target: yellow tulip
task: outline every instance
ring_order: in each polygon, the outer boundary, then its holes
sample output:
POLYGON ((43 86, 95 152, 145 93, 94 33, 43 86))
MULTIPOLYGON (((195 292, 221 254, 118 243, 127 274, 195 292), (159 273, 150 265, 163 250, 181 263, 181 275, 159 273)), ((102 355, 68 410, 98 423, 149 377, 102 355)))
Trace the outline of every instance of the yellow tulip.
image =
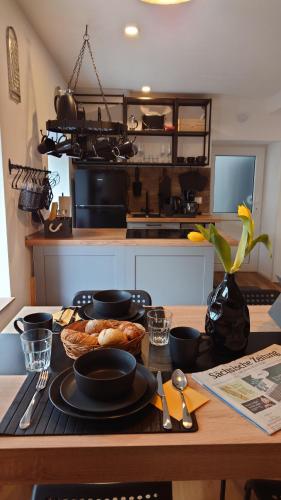
POLYGON ((250 210, 246 205, 239 205, 238 208, 238 216, 243 216, 247 218, 250 222, 250 235, 249 233, 250 238, 250 242, 253 240, 254 236, 254 222, 251 211, 250 210))
POLYGON ((187 238, 193 242, 201 242, 205 240, 205 239, 202 234, 198 232, 192 231, 193 232, 189 232, 187 238))
POLYGON ((243 216, 248 218, 249 219, 253 218, 251 212, 247 206, 243 205, 239 205, 238 208, 238 216, 243 216))

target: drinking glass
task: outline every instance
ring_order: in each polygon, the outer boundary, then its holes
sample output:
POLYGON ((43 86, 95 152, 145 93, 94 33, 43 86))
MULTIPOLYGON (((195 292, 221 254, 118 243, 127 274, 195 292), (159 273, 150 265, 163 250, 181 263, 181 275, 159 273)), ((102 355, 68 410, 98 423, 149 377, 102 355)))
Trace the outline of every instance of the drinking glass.
POLYGON ((147 315, 148 330, 150 343, 157 346, 163 346, 168 344, 169 340, 169 335, 172 319, 172 313, 161 309, 155 309, 148 312, 147 315))
POLYGON ((32 329, 25 332, 20 336, 25 359, 25 364, 26 370, 39 372, 48 368, 50 364, 51 353, 52 339, 52 333, 50 330, 42 328, 35 328, 37 329, 32 329))

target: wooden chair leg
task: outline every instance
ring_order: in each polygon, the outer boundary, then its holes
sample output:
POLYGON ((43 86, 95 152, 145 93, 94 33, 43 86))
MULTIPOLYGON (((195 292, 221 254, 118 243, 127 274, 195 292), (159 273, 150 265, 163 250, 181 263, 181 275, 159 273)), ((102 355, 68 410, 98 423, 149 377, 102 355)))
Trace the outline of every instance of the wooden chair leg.
POLYGON ((226 483, 226 480, 221 480, 220 485, 220 500, 225 500, 226 483))

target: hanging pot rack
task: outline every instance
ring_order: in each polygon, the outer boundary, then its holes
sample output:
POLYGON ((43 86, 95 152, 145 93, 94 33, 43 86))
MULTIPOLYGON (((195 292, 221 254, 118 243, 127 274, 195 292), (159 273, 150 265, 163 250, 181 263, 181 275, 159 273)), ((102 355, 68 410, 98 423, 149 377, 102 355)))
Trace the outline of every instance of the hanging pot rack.
POLYGON ((97 120, 87 120, 84 112, 84 116, 73 119, 62 119, 48 120, 46 123, 46 131, 70 136, 70 138, 65 137, 65 141, 54 141, 54 149, 47 149, 43 143, 43 147, 38 146, 38 151, 42 154, 58 156, 65 154, 70 157, 81 160, 91 160, 115 162, 128 159, 137 153, 137 148, 135 144, 126 137, 126 127, 123 122, 116 122, 112 121, 109 105, 112 104, 110 98, 122 97, 122 105, 124 101, 124 96, 109 95, 105 95, 96 66, 88 32, 88 24, 86 27, 81 48, 77 58, 67 86, 67 92, 71 93, 75 100, 78 108, 78 104, 91 104, 86 101, 80 100, 79 97, 84 96, 99 97, 100 101, 95 102, 104 106, 107 117, 106 121, 101 120, 101 109, 99 106, 97 120), (86 50, 88 50, 100 92, 100 94, 80 94, 76 90, 84 57, 86 50))

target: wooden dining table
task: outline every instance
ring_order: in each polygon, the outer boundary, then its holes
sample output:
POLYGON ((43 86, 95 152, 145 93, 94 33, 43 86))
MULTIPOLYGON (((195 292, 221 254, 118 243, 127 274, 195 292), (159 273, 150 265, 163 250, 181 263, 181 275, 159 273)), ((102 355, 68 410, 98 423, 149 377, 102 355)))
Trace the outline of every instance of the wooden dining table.
MULTIPOLYGON (((281 469, 281 430, 270 436, 256 427, 220 400, 200 386, 189 376, 190 385, 209 397, 209 401, 196 411, 199 430, 193 433, 171 433, 126 435, 20 436, 0 436, 0 483, 12 483, 16 484, 31 483, 96 482, 168 480, 181 481, 196 479, 230 479, 256 477, 279 477, 281 469)), ((173 326, 192 326, 203 332, 206 306, 174 306, 166 308, 173 312, 173 326)), ((0 419, 4 415, 25 377, 16 375, 0 376, 0 419)), ((251 332, 277 332, 281 331, 268 314, 268 306, 250 306, 251 332)), ((41 310, 52 312, 60 307, 26 307, 17 316, 41 310)), ((4 329, 2 334, 14 332, 13 321, 4 329)))

